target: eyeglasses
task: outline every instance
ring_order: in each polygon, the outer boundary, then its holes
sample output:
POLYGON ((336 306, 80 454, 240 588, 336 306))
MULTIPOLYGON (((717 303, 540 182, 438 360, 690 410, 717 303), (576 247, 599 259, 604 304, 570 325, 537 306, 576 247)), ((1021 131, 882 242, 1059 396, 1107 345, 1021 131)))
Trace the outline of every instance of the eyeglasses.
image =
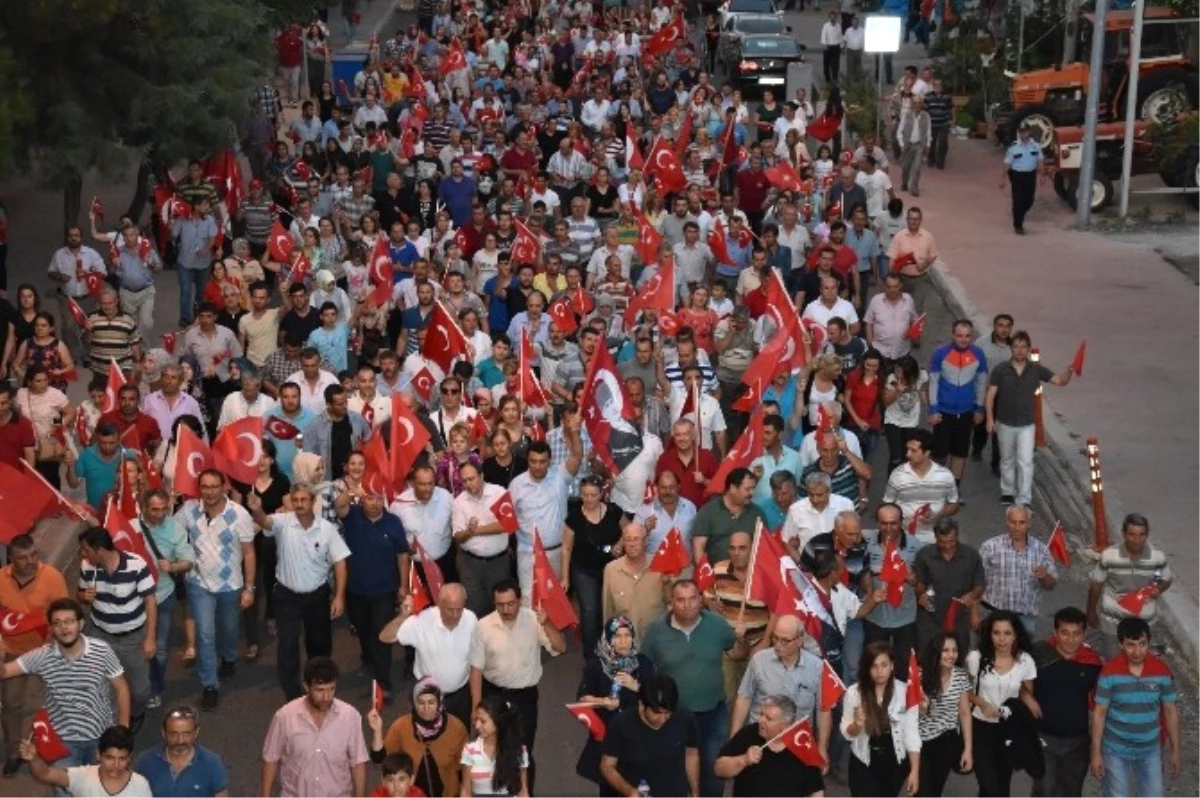
POLYGON ((189 719, 193 720, 197 718, 196 710, 190 707, 178 707, 171 710, 167 713, 166 717, 171 718, 189 719))

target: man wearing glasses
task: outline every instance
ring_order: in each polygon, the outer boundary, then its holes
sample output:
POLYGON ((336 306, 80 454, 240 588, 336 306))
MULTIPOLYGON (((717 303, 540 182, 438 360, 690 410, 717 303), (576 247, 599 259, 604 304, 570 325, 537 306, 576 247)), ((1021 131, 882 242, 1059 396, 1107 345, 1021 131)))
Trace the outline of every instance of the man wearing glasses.
POLYGON ((820 751, 827 757, 827 743, 832 726, 831 712, 818 710, 823 667, 821 657, 805 650, 805 637, 803 625, 796 616, 783 615, 776 618, 770 637, 771 646, 755 653, 751 658, 739 688, 730 715, 730 737, 736 734, 748 723, 757 723, 765 699, 770 696, 786 696, 796 705, 796 720, 816 717, 816 727, 820 751))
POLYGON ((134 765, 134 771, 144 777, 149 784, 154 795, 214 796, 224 798, 230 794, 227 768, 218 754, 196 743, 199 733, 199 728, 196 710, 188 706, 179 706, 168 711, 164 717, 162 727, 162 742, 141 754, 134 765))

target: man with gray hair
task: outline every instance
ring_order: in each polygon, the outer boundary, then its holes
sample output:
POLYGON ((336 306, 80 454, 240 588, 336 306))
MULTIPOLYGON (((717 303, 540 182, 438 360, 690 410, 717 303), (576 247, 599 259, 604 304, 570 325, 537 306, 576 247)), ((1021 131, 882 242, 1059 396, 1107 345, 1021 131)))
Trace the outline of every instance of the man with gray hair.
POLYGON ((734 736, 748 723, 756 723, 765 706, 784 696, 791 704, 795 717, 812 719, 815 714, 814 730, 821 728, 821 739, 827 739, 831 717, 829 711, 818 711, 823 667, 821 657, 805 650, 806 637, 804 627, 799 618, 789 615, 779 615, 770 633, 770 647, 760 650, 751 657, 730 713, 730 737, 734 736))
POLYGON ((814 729, 792 728, 796 720, 806 716, 787 695, 774 695, 763 698, 757 723, 748 724, 734 733, 721 749, 714 763, 714 771, 720 779, 733 779, 733 796, 789 795, 808 796, 824 794, 824 782, 821 769, 805 764, 789 750, 789 743, 813 747, 828 759, 825 743, 829 738, 823 734, 819 745, 814 739, 814 729))
POLYGON ((276 404, 275 400, 261 392, 261 378, 256 370, 247 368, 240 371, 240 390, 229 394, 223 401, 217 426, 218 430, 235 421, 245 417, 264 417, 276 404))
POLYGON ((1057 570, 1047 545, 1040 540, 1029 536, 1029 525, 1032 513, 1028 506, 1016 504, 1006 508, 1007 533, 987 539, 979 548, 987 584, 981 601, 985 610, 1006 610, 1017 614, 1031 637, 1035 637, 1035 628, 1040 606, 1041 591, 1053 590, 1057 583, 1057 570))
MULTIPOLYGON (((843 409, 841 403, 836 401, 822 403, 822 407, 833 426, 834 434, 841 440, 845 442, 847 450, 858 458, 863 459, 861 445, 857 435, 852 431, 841 426, 840 422, 843 415, 843 409)), ((800 462, 801 470, 816 462, 819 456, 818 445, 818 431, 814 430, 804 436, 798 449, 800 462)), ((803 404, 800 404, 800 412, 803 412, 803 404)))
POLYGON ((800 553, 811 538, 833 531, 835 516, 844 511, 855 511, 854 503, 842 496, 832 493, 832 482, 828 474, 814 470, 805 477, 804 486, 806 497, 792 504, 787 514, 781 533, 783 541, 795 560, 799 561, 800 553))
POLYGON ((189 415, 199 419, 203 427, 203 413, 197 400, 189 394, 181 390, 183 381, 182 367, 175 362, 170 362, 162 366, 159 390, 147 394, 142 401, 142 411, 153 418, 158 424, 162 440, 171 440, 174 424, 179 417, 189 415))

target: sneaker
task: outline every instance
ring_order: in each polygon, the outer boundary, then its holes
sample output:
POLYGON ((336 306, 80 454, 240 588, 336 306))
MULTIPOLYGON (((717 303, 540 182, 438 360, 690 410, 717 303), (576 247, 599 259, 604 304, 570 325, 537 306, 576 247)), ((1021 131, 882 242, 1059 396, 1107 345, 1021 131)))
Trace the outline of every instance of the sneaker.
POLYGON ((146 709, 151 710, 160 708, 162 704, 162 699, 160 695, 151 695, 146 702, 146 709))
POLYGON ((1014 504, 1014 496, 1006 494, 1001 496, 1000 501, 1001 505, 1010 505, 1014 504))
POLYGON ((217 708, 219 701, 219 690, 215 687, 207 687, 203 690, 201 702, 201 709, 205 711, 212 711, 217 708))
POLYGON ((228 661, 222 660, 219 666, 218 675, 219 680, 224 681, 233 677, 235 672, 235 663, 232 661, 228 661))

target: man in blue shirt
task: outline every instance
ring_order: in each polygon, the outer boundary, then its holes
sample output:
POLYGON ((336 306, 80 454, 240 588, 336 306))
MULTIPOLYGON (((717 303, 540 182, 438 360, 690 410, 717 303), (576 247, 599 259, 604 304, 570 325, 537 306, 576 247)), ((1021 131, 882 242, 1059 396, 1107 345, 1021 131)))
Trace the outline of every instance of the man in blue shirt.
POLYGON ((398 516, 385 511, 385 497, 380 493, 382 485, 366 484, 353 491, 344 490, 335 498, 335 509, 342 522, 344 538, 350 550, 347 587, 347 614, 357 633, 363 663, 370 667, 373 677, 386 695, 391 693, 392 645, 380 642, 379 633, 395 615, 398 606, 408 592, 409 549, 405 530, 398 516))
POLYGON ((217 796, 224 797, 229 795, 229 781, 226 767, 219 755, 195 743, 199 732, 196 709, 186 706, 180 706, 167 711, 163 721, 163 742, 144 752, 137 759, 133 770, 147 780, 154 796, 217 796))
POLYGON ((471 210, 476 191, 475 182, 470 178, 465 176, 462 160, 455 158, 450 165, 450 176, 442 180, 438 189, 438 197, 445 205, 455 226, 460 227, 466 226, 471 221, 471 210))
POLYGON ((1043 166, 1044 156, 1041 146, 1031 138, 1032 125, 1026 121, 1021 124, 1018 133, 1018 139, 1011 144, 1005 154, 1000 188, 1004 188, 1007 181, 1011 186, 1013 225, 1017 234, 1024 235, 1023 221, 1027 212, 1033 205, 1038 170, 1043 166))
POLYGON ((119 431, 113 422, 100 422, 96 428, 93 443, 81 452, 76 460, 72 450, 68 448, 66 458, 66 474, 68 485, 74 489, 84 484, 88 504, 103 514, 103 497, 116 486, 118 466, 122 458, 122 448, 119 442, 119 431))

